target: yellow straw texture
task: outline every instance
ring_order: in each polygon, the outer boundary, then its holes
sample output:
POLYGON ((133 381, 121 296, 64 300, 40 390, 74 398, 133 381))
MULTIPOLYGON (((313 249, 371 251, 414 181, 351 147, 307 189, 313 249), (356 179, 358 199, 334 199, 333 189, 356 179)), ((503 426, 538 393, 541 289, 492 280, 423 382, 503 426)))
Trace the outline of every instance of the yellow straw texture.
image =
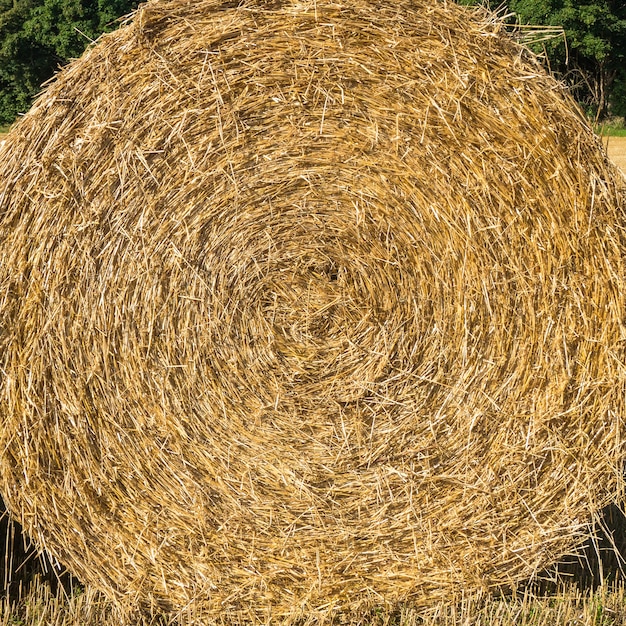
POLYGON ((10 132, 0 152, 0 492, 28 534, 81 578, 123 607, 194 613, 201 619, 285 622, 407 601, 422 608, 462 590, 489 589, 523 580, 580 544, 595 512, 618 496, 625 453, 624 184, 569 96, 491 14, 431 0, 153 0, 60 73, 10 132))

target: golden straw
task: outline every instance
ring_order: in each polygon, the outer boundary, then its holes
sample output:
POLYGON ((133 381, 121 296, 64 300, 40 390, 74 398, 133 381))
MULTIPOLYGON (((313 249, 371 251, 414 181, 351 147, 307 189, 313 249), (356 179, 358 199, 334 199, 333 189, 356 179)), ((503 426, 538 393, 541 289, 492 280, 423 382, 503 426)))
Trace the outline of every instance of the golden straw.
POLYGON ((153 0, 60 73, 11 131, 0 151, 0 492, 28 535, 80 578, 124 607, 180 612, 191 606, 200 619, 285 622, 407 602, 423 608, 463 590, 491 589, 523 580, 581 544, 596 511, 618 497, 625 449, 624 185, 572 100, 492 14, 432 0, 153 0))

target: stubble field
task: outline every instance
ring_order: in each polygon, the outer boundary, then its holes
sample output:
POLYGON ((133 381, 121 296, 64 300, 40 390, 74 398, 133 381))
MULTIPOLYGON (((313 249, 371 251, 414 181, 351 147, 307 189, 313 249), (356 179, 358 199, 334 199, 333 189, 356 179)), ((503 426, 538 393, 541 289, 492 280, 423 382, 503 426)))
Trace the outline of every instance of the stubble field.
POLYGON ((604 137, 604 143, 607 149, 608 154, 611 158, 620 168, 626 175, 626 137, 604 137))

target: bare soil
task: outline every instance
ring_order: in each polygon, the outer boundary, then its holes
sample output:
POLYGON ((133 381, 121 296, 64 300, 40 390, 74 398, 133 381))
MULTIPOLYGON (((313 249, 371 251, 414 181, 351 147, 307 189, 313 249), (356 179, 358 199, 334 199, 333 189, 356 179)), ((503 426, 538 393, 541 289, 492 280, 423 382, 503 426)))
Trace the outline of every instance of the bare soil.
POLYGON ((609 157, 620 167, 622 171, 626 174, 626 137, 605 137, 603 140, 605 146, 606 146, 609 157))

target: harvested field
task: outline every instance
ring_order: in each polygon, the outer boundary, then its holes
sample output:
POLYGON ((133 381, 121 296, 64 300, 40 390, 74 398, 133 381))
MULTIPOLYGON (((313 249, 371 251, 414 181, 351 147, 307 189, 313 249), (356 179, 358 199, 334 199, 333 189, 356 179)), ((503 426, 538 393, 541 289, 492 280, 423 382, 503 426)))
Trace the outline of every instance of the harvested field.
POLYGON ((429 0, 243 0, 239 2, 162 0, 144 3, 133 20, 67 67, 9 132, 0 159, 0 492, 28 534, 82 580, 105 594, 120 611, 192 612, 200 620, 287 622, 318 617, 349 616, 406 602, 421 612, 460 594, 497 589, 527 579, 583 543, 596 512, 621 496, 626 406, 623 185, 573 101, 492 14, 429 0))
POLYGON ((608 154, 615 164, 626 174, 626 137, 603 137, 603 142, 607 149, 608 154))
MULTIPOLYGON (((575 587, 567 587, 552 596, 539 597, 527 592, 519 592, 508 598, 488 597, 465 597, 457 603, 446 602, 434 604, 432 614, 426 617, 410 607, 403 607, 395 613, 380 611, 353 619, 350 626, 452 626, 520 626, 626 626, 626 592, 622 585, 613 589, 603 587, 591 592, 582 592, 575 587)), ((127 621, 116 614, 112 605, 100 594, 91 589, 69 597, 55 595, 45 586, 38 586, 29 590, 21 602, 10 604, 4 598, 0 598, 0 625, 5 626, 40 626, 50 624, 56 626, 197 626, 197 621, 192 617, 183 617, 175 622, 164 621, 155 617, 146 616, 127 621)))

